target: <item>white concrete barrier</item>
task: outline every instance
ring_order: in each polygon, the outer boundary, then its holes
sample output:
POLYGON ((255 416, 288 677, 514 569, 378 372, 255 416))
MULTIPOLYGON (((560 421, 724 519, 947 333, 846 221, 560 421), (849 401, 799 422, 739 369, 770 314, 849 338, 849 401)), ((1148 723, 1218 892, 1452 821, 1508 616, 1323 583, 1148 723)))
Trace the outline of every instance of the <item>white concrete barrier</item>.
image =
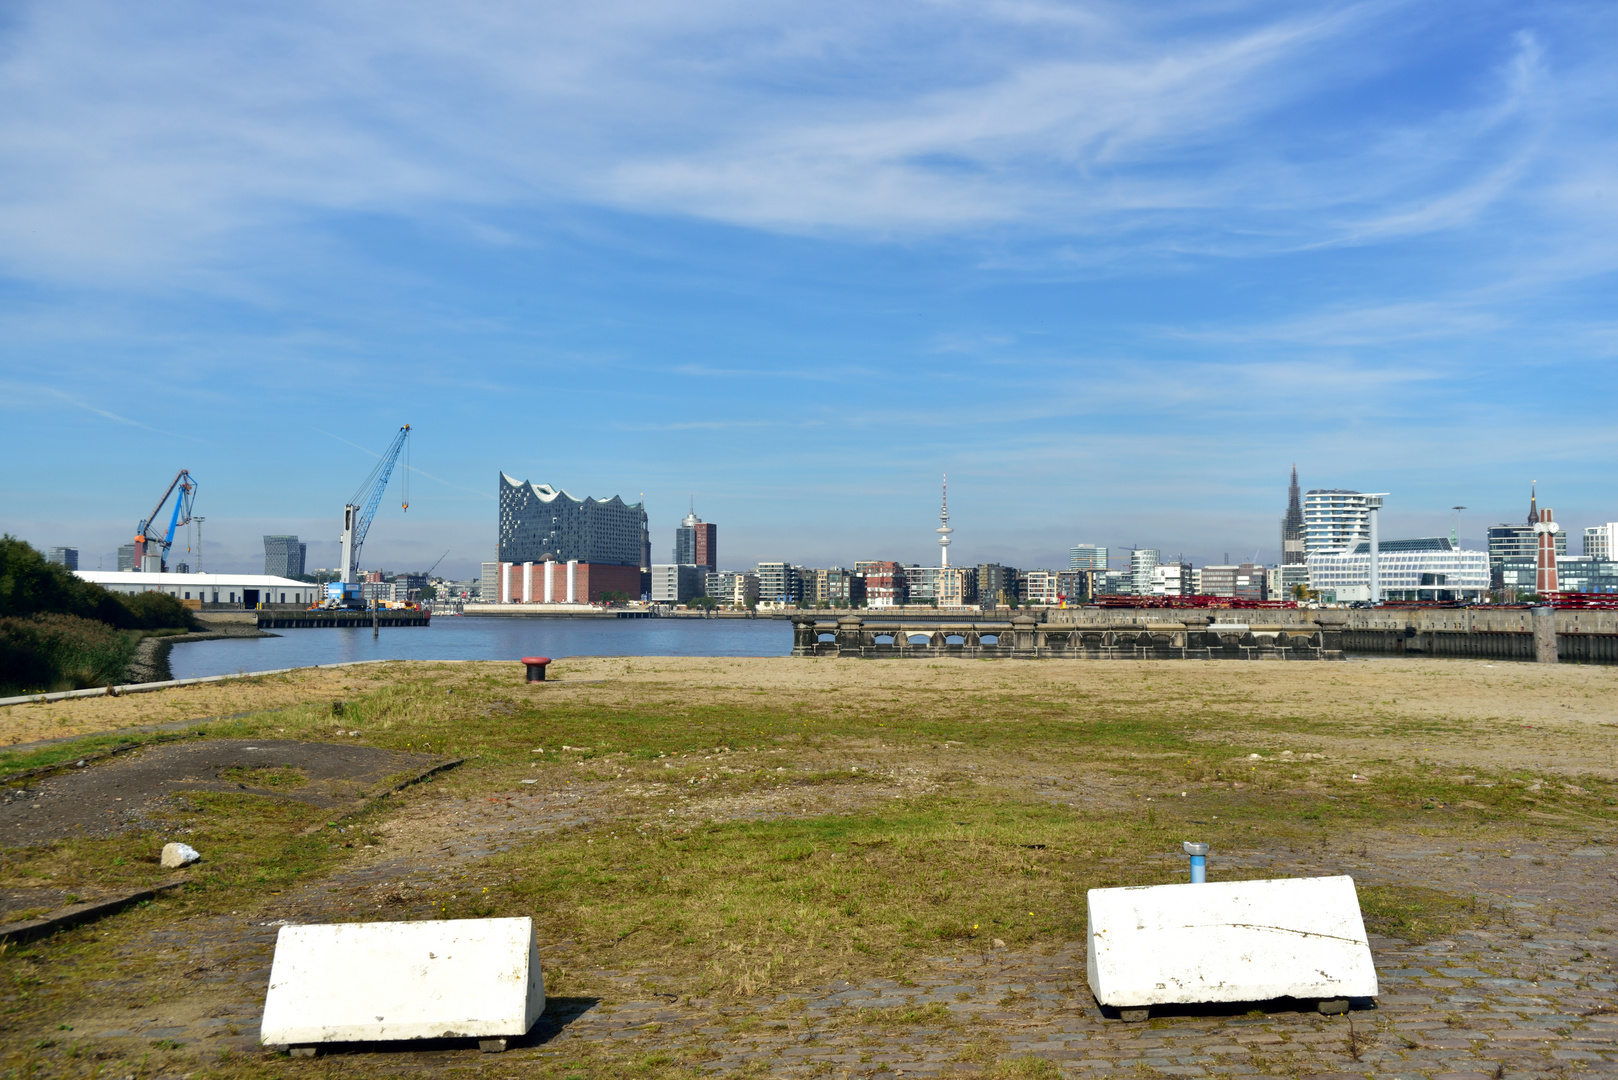
POLYGON ((261 1029, 262 1044, 304 1046, 333 1042, 472 1037, 494 1042, 528 1032, 545 1007, 545 990, 531 918, 516 918, 387 923, 284 926, 278 935, 261 1029))
POLYGON ((1280 997, 1335 1000, 1376 996, 1379 987, 1352 877, 1331 877, 1098 889, 1088 892, 1088 978, 1100 1004, 1136 1010, 1153 1005, 1267 1000, 1280 997))

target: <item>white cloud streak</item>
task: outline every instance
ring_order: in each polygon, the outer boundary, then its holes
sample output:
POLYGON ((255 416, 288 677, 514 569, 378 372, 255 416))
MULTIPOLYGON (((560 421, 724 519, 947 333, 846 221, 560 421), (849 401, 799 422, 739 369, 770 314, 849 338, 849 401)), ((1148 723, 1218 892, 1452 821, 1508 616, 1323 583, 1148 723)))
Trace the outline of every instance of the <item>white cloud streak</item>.
MULTIPOLYGON (((1409 50, 1423 18, 1409 3, 1325 4, 1305 13, 1285 4, 1181 4, 1171 14, 1124 4, 785 4, 766 11, 726 0, 669 7, 632 2, 579 6, 307 4, 295 18, 271 8, 249 14, 186 1, 156 9, 89 0, 20 5, 0 51, 0 263, 12 276, 225 288, 218 275, 251 248, 271 255, 330 215, 462 216, 469 239, 496 247, 522 242, 521 229, 482 220, 491 211, 572 203, 695 217, 770 230, 891 239, 1008 226, 1103 246, 1110 241, 1226 254, 1374 242, 1460 226, 1544 181, 1547 153, 1538 137, 1556 116, 1555 74, 1528 33, 1472 104, 1395 123, 1358 115, 1335 142, 1274 118, 1324 94, 1350 97, 1376 75, 1368 54, 1409 50)), ((1613 98, 1586 86, 1562 107, 1588 112, 1613 98)), ((1563 176, 1565 198, 1587 198, 1563 176)))

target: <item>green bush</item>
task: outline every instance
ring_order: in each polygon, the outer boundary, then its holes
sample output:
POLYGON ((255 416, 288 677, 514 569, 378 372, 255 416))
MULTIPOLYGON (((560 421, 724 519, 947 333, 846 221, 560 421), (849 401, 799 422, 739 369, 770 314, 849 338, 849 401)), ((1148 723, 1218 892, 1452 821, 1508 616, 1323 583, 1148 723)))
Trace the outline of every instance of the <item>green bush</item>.
POLYGON ((0 693, 9 694, 108 685, 121 679, 134 653, 138 637, 99 621, 65 614, 38 614, 27 617, 0 618, 0 693))
POLYGON ((130 595, 113 594, 118 602, 126 609, 128 621, 120 625, 136 629, 185 628, 189 626, 189 617, 183 604, 174 596, 157 592, 145 592, 130 595))
POLYGON ((41 614, 60 614, 98 621, 120 629, 188 628, 190 619, 181 603, 174 597, 154 592, 124 596, 79 578, 59 564, 49 563, 35 548, 11 535, 0 536, 0 617, 26 617, 41 614))

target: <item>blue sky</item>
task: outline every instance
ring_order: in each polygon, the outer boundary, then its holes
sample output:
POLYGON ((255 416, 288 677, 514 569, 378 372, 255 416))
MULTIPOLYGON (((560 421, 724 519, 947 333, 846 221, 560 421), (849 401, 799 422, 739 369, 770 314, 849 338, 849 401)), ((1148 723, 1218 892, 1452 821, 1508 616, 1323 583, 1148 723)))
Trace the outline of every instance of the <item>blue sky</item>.
POLYGON ((934 560, 939 474, 949 472, 955 560, 1057 566, 1073 542, 1150 546, 1197 561, 1275 556, 1290 464, 1307 486, 1389 491, 1384 536, 1445 533, 1459 503, 1463 538, 1524 514, 1530 480, 1570 528, 1618 518, 1614 415, 1618 342, 1618 8, 1610 3, 838 3, 303 3, 292 8, 16 0, 0 20, 0 529, 108 562, 179 466, 197 476, 209 569, 259 567, 262 532, 299 532, 318 566, 335 562, 340 509, 401 422, 414 425, 410 511, 390 496, 366 546, 366 564, 469 572, 493 550, 498 471, 596 496, 645 494, 659 561, 690 498, 720 529, 721 563, 934 560))

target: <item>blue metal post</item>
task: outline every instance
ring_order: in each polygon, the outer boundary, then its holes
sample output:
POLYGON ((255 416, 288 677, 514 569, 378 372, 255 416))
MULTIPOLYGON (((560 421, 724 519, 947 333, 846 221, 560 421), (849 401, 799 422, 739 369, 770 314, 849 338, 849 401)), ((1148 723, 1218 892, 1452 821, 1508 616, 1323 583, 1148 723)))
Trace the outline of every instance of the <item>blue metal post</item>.
POLYGON ((1190 883, 1197 884, 1206 882, 1206 857, 1209 851, 1208 843, 1184 841, 1182 843, 1183 849, 1190 859, 1190 883))

